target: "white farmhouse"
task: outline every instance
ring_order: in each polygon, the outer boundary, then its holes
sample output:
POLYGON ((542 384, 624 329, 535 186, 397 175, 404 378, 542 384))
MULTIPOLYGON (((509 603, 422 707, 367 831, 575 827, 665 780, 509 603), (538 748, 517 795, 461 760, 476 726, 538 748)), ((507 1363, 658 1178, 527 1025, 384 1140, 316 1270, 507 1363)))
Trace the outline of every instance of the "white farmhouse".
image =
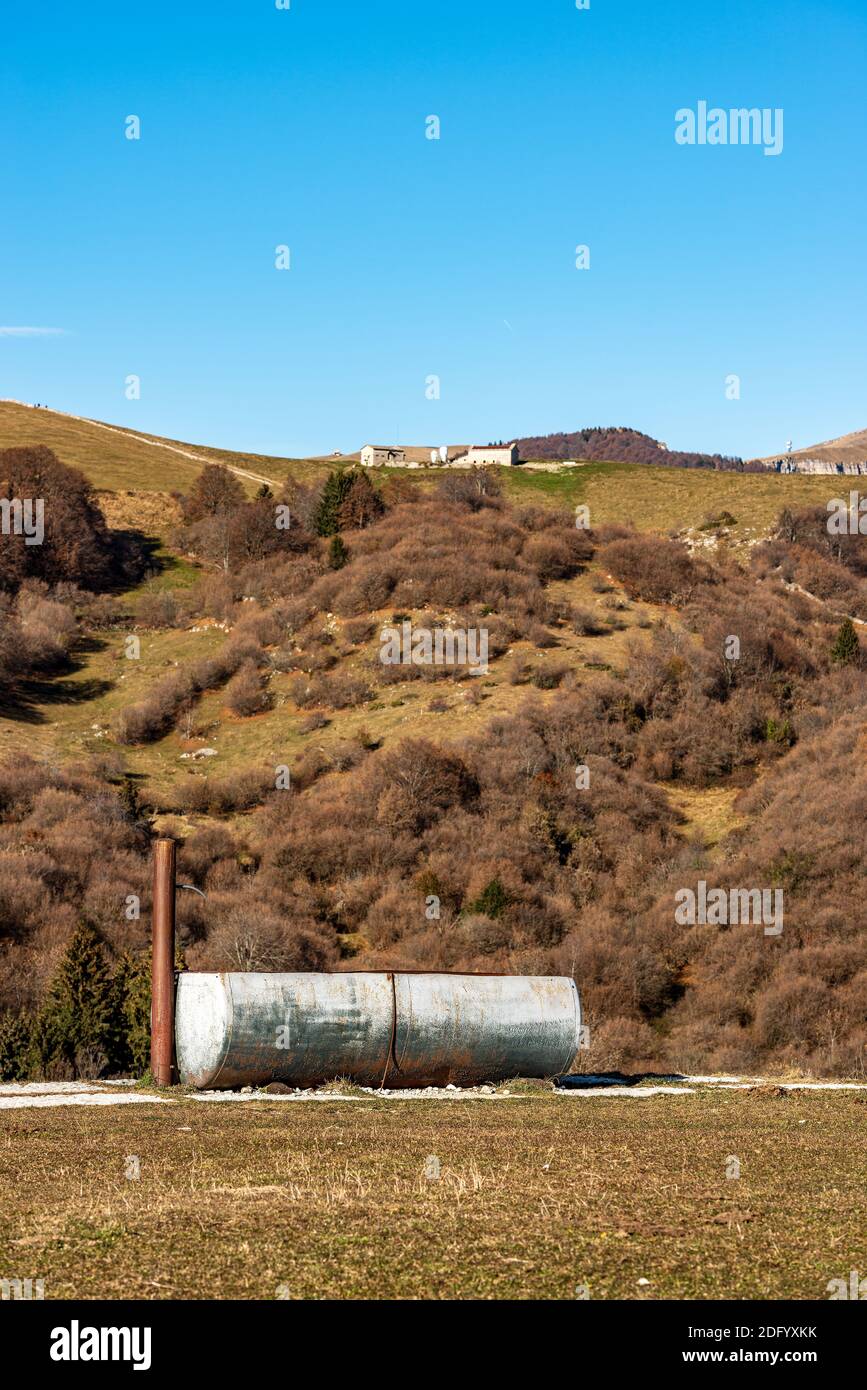
POLYGON ((458 455, 465 455, 467 446, 382 446, 367 444, 360 450, 360 463, 366 467, 375 467, 386 466, 412 468, 449 465, 458 455))
POLYGON ((360 451, 360 463, 366 467, 378 467, 385 466, 409 468, 440 466, 470 467, 475 466, 512 466, 518 463, 518 447, 514 443, 507 445, 465 446, 390 446, 366 444, 360 451))
POLYGON ((406 450, 396 446, 379 446, 367 444, 360 450, 360 462, 364 467, 383 466, 402 466, 406 461, 406 450))
POLYGON ((518 449, 515 443, 506 445, 471 446, 458 462, 471 466, 512 466, 518 463, 518 449))

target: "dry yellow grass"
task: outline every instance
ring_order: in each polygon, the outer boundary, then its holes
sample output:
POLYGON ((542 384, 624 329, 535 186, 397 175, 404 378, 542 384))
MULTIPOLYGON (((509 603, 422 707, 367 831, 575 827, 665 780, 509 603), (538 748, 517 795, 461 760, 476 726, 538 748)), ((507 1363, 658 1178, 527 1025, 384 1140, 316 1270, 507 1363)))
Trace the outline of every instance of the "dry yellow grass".
POLYGON ((686 838, 698 838, 706 848, 713 849, 731 831, 745 823, 733 808, 741 789, 731 786, 700 788, 688 788, 679 784, 662 784, 670 802, 685 819, 680 831, 686 838))
MULTIPOLYGON (((291 459, 244 453, 168 439, 117 425, 83 419, 47 409, 36 409, 14 402, 0 400, 0 448, 42 445, 51 448, 66 465, 80 469, 99 490, 126 492, 131 498, 150 493, 167 493, 188 488, 206 463, 216 461, 229 467, 280 483, 290 474, 308 479, 324 476, 340 459, 291 459)), ((254 494, 260 484, 255 478, 241 478, 247 493, 254 494)))
POLYGON ((109 527, 113 529, 138 529, 150 537, 162 537, 181 524, 181 508, 173 498, 158 492, 125 489, 120 491, 100 490, 97 494, 97 501, 109 527))

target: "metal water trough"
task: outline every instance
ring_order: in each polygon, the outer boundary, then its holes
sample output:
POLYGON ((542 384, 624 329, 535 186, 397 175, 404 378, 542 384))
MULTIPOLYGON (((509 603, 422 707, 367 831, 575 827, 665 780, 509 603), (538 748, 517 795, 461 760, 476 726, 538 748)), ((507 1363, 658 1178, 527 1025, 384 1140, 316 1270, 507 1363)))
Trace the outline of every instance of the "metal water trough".
POLYGON ((174 842, 157 841, 155 861, 152 1041, 152 1070, 159 1085, 176 1079, 199 1088, 230 1088, 278 1081, 297 1086, 313 1086, 340 1076, 370 1086, 470 1085, 517 1076, 548 1077, 567 1070, 578 1050, 581 1016, 578 992, 572 978, 414 972, 279 973, 174 973, 174 842))

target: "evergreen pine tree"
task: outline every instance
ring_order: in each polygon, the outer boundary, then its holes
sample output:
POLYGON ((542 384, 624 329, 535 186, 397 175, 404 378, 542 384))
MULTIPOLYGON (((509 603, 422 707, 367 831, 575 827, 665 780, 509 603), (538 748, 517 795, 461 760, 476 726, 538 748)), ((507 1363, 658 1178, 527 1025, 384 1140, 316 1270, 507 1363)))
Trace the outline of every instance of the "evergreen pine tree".
POLYGON ((328 564, 332 570, 338 570, 344 567, 348 560, 348 552, 344 543, 339 534, 335 534, 331 539, 328 555, 328 564))
POLYGON ((131 821, 138 822, 142 816, 142 809, 136 785, 132 774, 125 772, 119 791, 119 795, 124 811, 131 821))
POLYGON ((317 534, 324 537, 336 535, 340 528, 339 510, 347 496, 357 475, 356 470, 344 469, 330 473, 325 483, 315 519, 315 529, 317 534))
POLYGON ((472 910, 485 915, 496 920, 508 906, 510 901, 509 894, 498 877, 494 877, 484 888, 472 906, 472 910))
POLYGON ((118 1027, 115 1009, 116 995, 101 937, 89 923, 82 921, 74 932, 34 1028, 34 1045, 43 1070, 55 1063, 65 1064, 75 1075, 83 1071, 100 1071, 113 1061, 118 1049, 118 1027))
POLYGON ((0 1081, 25 1081, 30 1074, 31 1020, 23 1011, 15 1014, 10 1012, 0 1019, 0 1081))
POLYGON ((128 1071, 140 1077, 146 1073, 150 1064, 151 957, 150 952, 137 955, 127 952, 122 956, 113 981, 113 1011, 117 1041, 115 1062, 119 1070, 128 1071))
POLYGON ((831 661, 840 664, 850 664, 856 661, 860 653, 859 640, 852 620, 847 617, 843 622, 837 634, 831 653, 831 661))

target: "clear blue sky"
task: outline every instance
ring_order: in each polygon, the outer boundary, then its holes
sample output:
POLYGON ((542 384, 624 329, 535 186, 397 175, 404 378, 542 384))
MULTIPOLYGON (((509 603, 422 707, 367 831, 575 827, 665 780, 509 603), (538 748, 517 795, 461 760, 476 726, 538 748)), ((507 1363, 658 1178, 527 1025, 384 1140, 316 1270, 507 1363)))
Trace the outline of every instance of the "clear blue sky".
POLYGON ((42 2, 7 7, 0 50, 0 393, 194 442, 287 455, 352 449, 365 442, 470 442, 600 424, 637 426, 675 446, 756 455, 867 426, 865 235, 867 231, 867 3, 863 0, 594 0, 584 12, 570 0, 298 0, 283 12, 270 0, 150 0, 145 4, 42 2), (677 146, 674 112, 702 100, 719 107, 784 108, 784 152, 776 158, 755 147, 677 146), (291 270, 274 269, 276 245, 291 246, 291 270), (576 244, 591 246, 590 271, 575 270, 576 244), (124 379, 141 376, 141 400, 125 399, 124 379), (125 139, 124 119, 141 118, 141 141, 125 139), (425 117, 440 117, 441 140, 425 139, 425 117), (741 377, 741 400, 726 400, 727 375, 741 377), (440 400, 425 399, 425 379, 440 376, 440 400), (62 329, 57 335, 4 333, 20 327, 62 329))

